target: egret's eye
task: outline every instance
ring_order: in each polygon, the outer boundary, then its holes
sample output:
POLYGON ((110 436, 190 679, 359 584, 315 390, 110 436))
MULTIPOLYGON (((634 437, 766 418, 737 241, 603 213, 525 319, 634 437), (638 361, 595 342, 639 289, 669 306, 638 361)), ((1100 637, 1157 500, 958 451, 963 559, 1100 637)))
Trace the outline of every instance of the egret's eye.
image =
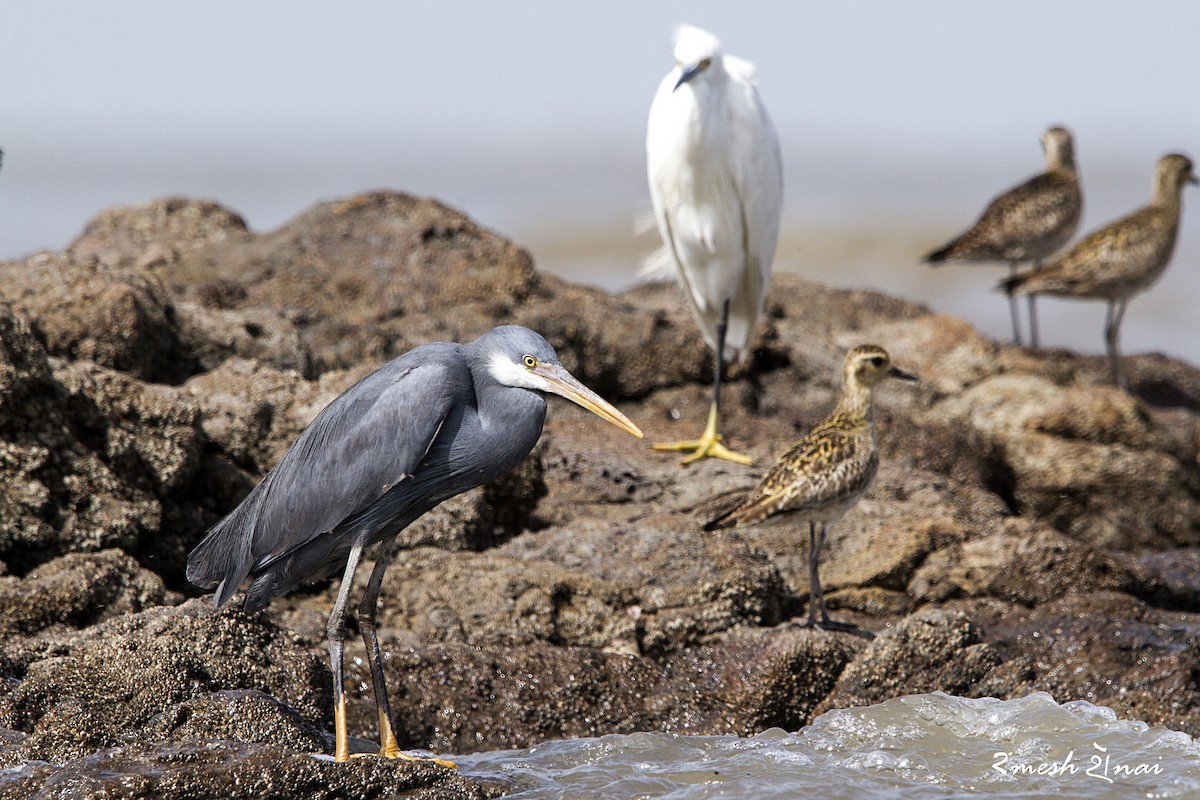
POLYGON ((524 355, 523 358, 523 362, 526 368, 531 370, 536 368, 539 362, 537 358, 531 355, 524 355))
POLYGON ((698 63, 699 70, 707 70, 711 65, 711 58, 705 58, 698 63))

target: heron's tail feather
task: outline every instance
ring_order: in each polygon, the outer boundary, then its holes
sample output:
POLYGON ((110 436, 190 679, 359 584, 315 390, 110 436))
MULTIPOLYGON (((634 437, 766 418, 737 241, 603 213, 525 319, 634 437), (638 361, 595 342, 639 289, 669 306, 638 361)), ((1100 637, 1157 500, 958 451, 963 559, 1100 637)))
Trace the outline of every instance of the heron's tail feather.
POLYGON ((260 483, 246 499, 209 530, 205 537, 189 554, 186 569, 186 579, 197 587, 208 589, 216 587, 214 601, 217 607, 223 606, 251 572, 257 559, 253 555, 254 531, 269 477, 260 483))
POLYGON ((235 524, 225 524, 230 521, 228 517, 209 532, 205 539, 189 554, 186 571, 187 580, 200 588, 209 589, 216 587, 214 602, 217 607, 223 606, 249 574, 252 566, 248 537, 239 536, 240 528, 235 524))
POLYGON ((253 613, 265 607, 272 599, 288 592, 302 582, 319 580, 331 575, 347 562, 351 544, 349 537, 326 534, 314 538, 284 555, 271 561, 260 571, 256 572, 246 593, 245 608, 248 613, 253 613))

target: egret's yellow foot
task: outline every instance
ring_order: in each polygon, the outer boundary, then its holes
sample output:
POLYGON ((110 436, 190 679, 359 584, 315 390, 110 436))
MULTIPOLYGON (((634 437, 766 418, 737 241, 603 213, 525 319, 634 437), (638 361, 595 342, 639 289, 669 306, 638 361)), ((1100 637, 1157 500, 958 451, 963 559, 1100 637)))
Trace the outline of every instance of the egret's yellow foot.
POLYGON ((752 458, 726 448, 723 444, 723 438, 717 432, 717 409, 715 405, 710 408, 708 420, 704 433, 699 439, 668 443, 653 444, 653 449, 657 451, 693 451, 679 463, 685 466, 707 457, 718 458, 745 465, 753 464, 752 458))

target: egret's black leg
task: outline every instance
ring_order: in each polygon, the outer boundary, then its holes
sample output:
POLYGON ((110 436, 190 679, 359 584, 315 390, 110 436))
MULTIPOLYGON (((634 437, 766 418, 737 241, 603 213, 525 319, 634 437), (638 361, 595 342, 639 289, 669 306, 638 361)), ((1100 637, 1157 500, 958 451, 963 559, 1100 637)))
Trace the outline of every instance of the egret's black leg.
POLYGON ((721 386, 723 376, 724 358, 724 348, 727 336, 730 300, 726 297, 722 306, 722 315, 717 327, 717 344, 714 371, 712 401, 712 407, 714 415, 719 414, 721 386))
POLYGON ((1124 315, 1127 302, 1125 299, 1110 301, 1108 314, 1106 320, 1105 334, 1113 382, 1122 389, 1127 389, 1127 382, 1121 367, 1118 342, 1119 334, 1119 328, 1124 315))
POLYGON ((722 314, 717 327, 717 343, 714 372, 712 400, 705 430, 700 439, 654 445, 655 450, 686 451, 693 451, 681 461, 681 465, 687 465, 705 457, 713 457, 748 465, 753 463, 750 458, 725 447, 718 432, 718 424, 721 386, 724 361, 723 356, 729 316, 729 299, 725 298, 722 308, 722 314))
POLYGON ((349 758, 349 748, 346 721, 346 707, 344 689, 344 642, 346 633, 345 616, 347 602, 363 547, 362 542, 356 542, 351 548, 343 575, 337 598, 327 624, 331 668, 334 692, 335 714, 335 760, 346 762, 349 758))

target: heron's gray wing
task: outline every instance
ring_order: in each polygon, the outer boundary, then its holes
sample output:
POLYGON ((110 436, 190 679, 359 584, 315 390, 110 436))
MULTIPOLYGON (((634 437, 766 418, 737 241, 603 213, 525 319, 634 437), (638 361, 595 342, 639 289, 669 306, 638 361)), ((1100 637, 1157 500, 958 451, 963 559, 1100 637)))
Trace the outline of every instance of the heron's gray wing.
POLYGON ((189 558, 188 579, 200 586, 221 584, 215 599, 220 606, 252 571, 337 526, 342 520, 366 508, 396 484, 412 474, 429 449, 449 411, 456 403, 475 402, 469 373, 455 344, 421 347, 389 363, 342 394, 320 412, 268 475, 235 510, 215 526, 189 558))
POLYGON ((443 363, 433 362, 382 370, 356 386, 319 415, 276 467, 274 484, 269 487, 255 531, 255 557, 262 558, 283 553, 314 536, 334 528, 340 521, 368 507, 397 483, 412 475, 429 449, 452 405, 474 399, 470 382, 443 363))

